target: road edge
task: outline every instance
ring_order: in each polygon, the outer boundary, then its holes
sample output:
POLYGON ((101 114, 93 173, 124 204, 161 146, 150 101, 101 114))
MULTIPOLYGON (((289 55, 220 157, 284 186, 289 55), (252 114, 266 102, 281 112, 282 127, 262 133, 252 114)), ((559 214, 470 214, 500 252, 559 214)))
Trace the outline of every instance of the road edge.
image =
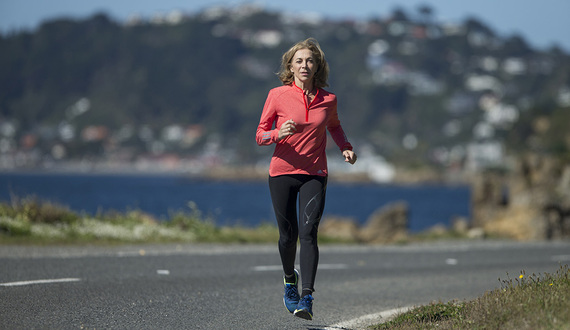
POLYGON ((365 329, 369 326, 389 321, 389 320, 397 315, 408 311, 412 309, 412 306, 406 306, 387 310, 377 313, 370 314, 361 316, 360 317, 338 323, 325 328, 326 330, 351 329, 365 329))

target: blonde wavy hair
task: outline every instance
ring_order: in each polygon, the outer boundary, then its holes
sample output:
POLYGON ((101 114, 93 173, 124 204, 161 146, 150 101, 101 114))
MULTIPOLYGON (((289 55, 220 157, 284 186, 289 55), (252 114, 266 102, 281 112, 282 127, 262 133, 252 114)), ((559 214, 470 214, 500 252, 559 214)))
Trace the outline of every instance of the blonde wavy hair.
POLYGON ((308 39, 298 42, 294 45, 286 52, 282 56, 281 68, 277 75, 284 85, 288 85, 294 83, 294 74, 290 71, 291 63, 296 52, 302 49, 307 49, 311 51, 317 67, 313 79, 314 87, 319 88, 327 87, 328 85, 329 66, 325 58, 325 55, 316 39, 312 38, 308 38, 308 39))

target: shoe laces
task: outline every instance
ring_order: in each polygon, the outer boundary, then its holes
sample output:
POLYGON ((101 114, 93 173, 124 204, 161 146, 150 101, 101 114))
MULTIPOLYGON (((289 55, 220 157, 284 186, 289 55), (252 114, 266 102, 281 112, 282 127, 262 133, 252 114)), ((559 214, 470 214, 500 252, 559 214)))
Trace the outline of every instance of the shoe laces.
POLYGON ((311 307, 312 305, 312 301, 315 299, 310 295, 306 295, 300 299, 299 305, 304 306, 311 307))
POLYGON ((299 296, 298 289, 296 285, 292 284, 286 284, 286 289, 285 294, 288 299, 292 299, 300 297, 299 296))

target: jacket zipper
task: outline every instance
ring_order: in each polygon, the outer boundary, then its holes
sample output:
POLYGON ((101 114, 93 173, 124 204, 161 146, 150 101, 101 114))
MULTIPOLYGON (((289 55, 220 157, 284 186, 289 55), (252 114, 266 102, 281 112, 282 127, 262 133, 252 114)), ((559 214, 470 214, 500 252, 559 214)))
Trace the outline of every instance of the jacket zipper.
POLYGON ((302 94, 305 107, 306 111, 306 115, 305 118, 306 122, 308 122, 309 110, 310 107, 315 101, 319 92, 319 89, 317 89, 317 91, 312 101, 307 106, 307 99, 308 95, 306 95, 302 89, 295 84, 294 84, 301 92, 302 94))

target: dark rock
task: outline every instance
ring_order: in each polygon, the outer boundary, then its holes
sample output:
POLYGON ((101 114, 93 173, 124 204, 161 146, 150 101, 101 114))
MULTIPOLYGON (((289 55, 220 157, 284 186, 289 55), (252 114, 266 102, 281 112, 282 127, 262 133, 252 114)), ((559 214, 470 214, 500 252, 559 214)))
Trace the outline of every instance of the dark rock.
POLYGON ((322 221, 322 222, 319 226, 319 235, 328 237, 330 238, 348 241, 357 241, 358 239, 359 228, 357 224, 353 219, 349 218, 328 217, 322 221))
POLYGON ((361 229, 359 234, 359 238, 362 242, 369 243, 387 243, 396 242, 407 238, 408 232, 408 221, 409 207, 407 203, 402 201, 398 201, 384 206, 375 211, 368 219, 366 223, 361 229))
POLYGON ((522 240, 537 240, 570 238, 570 165, 558 158, 535 154, 527 154, 519 159, 511 171, 499 173, 495 172, 481 173, 474 178, 472 185, 472 204, 473 226, 483 228, 487 234, 504 236, 522 240))

